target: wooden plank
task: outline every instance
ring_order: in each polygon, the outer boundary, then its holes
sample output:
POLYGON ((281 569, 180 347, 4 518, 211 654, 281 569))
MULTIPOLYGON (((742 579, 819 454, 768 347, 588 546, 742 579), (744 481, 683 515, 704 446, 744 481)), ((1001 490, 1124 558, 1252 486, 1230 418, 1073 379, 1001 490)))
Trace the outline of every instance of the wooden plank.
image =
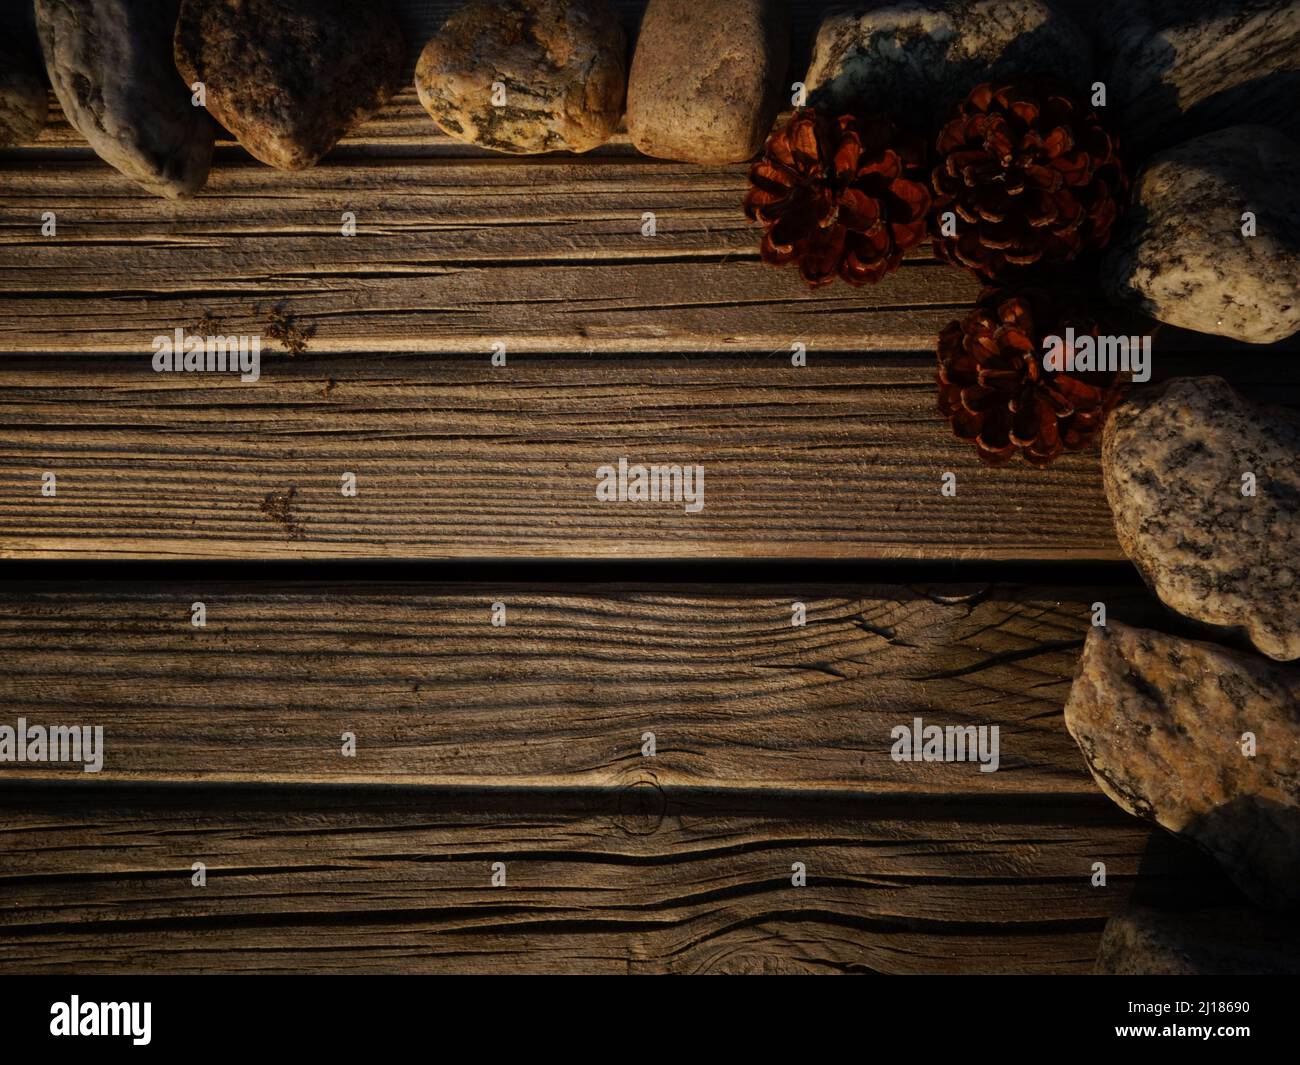
MULTIPOLYGON (((783 352, 756 358, 515 359, 496 369, 485 358, 354 359, 311 354, 296 358, 268 353, 255 386, 228 374, 153 373, 148 352, 121 359, 7 359, 0 364, 0 554, 10 558, 656 558, 711 557, 1021 559, 1119 559, 1095 452, 1065 457, 1048 470, 984 468, 938 416, 930 360, 829 358, 814 352, 809 367, 794 369, 783 352), (606 502, 596 498, 597 470, 625 458, 635 463, 703 465, 704 509, 687 514, 684 502, 606 502), (940 494, 943 472, 957 474, 957 496, 940 494), (356 497, 340 494, 345 471, 358 477, 356 497), (57 496, 41 494, 45 472, 56 474, 57 496)), ((1230 379, 1252 394, 1292 402, 1300 390, 1300 363, 1266 357, 1233 365, 1230 379)), ((1166 357, 1156 363, 1161 373, 1222 371, 1223 361, 1166 357)))
POLYGON ((1158 608, 1138 588, 1026 588, 973 585, 665 587, 294 585, 272 587, 188 582, 53 590, 42 583, 0 592, 0 701, 5 723, 102 725, 107 753, 97 775, 65 763, 0 763, 0 781, 45 780, 72 787, 97 781, 398 784, 516 787, 627 786, 787 789, 905 794, 1095 794, 1095 789, 1060 718, 1095 601, 1106 601, 1111 617, 1142 622, 1158 608), (999 768, 984 773, 975 762, 894 762, 891 731, 919 717, 928 725, 999 726, 999 768), (206 606, 206 628, 191 626, 191 605, 206 606), (791 625, 794 602, 806 604, 806 626, 791 625), (356 735, 357 756, 341 754, 343 733, 356 735), (490 623, 495 602, 506 605, 505 626, 490 623), (655 733, 656 754, 643 757, 644 733, 655 733))
POLYGON ((630 972, 1087 973, 1104 923, 1136 889, 1150 898, 1184 897, 1222 882, 1206 862, 1100 801, 1075 807, 818 806, 803 800, 730 804, 700 796, 667 799, 652 789, 581 796, 536 805, 498 796, 368 797, 364 794, 227 797, 217 792, 82 797, 46 789, 32 794, 0 792, 0 968, 5 973, 234 972, 630 972), (190 885, 195 860, 207 865, 207 887, 190 885), (506 865, 506 886, 490 887, 491 864, 506 865), (1090 886, 1096 861, 1107 863, 1107 886, 1090 886), (807 886, 790 885, 794 862, 806 866, 807 886))
POLYGON ((154 198, 94 161, 33 162, 0 163, 6 194, 0 210, 0 351, 150 351, 152 337, 191 326, 206 313, 231 334, 260 333, 267 307, 284 302, 313 325, 315 350, 485 352, 500 338, 514 351, 788 350, 796 340, 823 350, 931 350, 939 329, 979 290, 967 274, 920 254, 883 284, 859 290, 841 285, 811 293, 795 274, 758 263, 756 230, 742 215, 745 166, 706 168, 644 160, 340 160, 291 176, 247 162, 219 166, 203 196, 181 204, 154 198), (40 219, 49 210, 59 218, 57 237, 41 237, 40 219), (357 236, 339 233, 344 211, 356 215, 357 236), (644 212, 656 213, 657 235, 642 236, 644 212))

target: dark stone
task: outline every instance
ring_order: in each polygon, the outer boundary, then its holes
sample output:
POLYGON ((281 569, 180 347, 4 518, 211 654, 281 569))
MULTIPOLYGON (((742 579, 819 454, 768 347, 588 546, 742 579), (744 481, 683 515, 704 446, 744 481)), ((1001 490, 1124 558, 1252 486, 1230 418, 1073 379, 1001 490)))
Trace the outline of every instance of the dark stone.
POLYGON ((46 88, 35 59, 24 52, 0 41, 0 147, 26 144, 36 139, 46 122, 48 109, 46 88))
POLYGON ((906 0, 827 14, 819 29, 806 82, 811 104, 843 112, 882 111, 899 120, 935 125, 978 83, 1037 74, 1052 75, 1081 93, 1091 86, 1092 54, 1090 39, 1078 25, 1042 0, 906 0))
POLYGON ((1139 149, 1156 150, 1197 135, 1240 123, 1269 124, 1300 138, 1300 0, 1111 0, 1097 26, 1100 53, 1110 56, 1107 80, 1111 106, 1121 114, 1124 139, 1139 149))
MULTIPOLYGON (((1136 906, 1125 914, 1109 919, 1103 934, 1095 969, 1098 975, 1300 975, 1300 924, 1245 908, 1227 907, 1182 913, 1164 913, 1136 906)), ((1169 1018, 1151 1016, 1141 1023, 1165 1023, 1169 1018)))
POLYGON ((207 108, 258 160, 282 169, 301 169, 315 164, 344 134, 373 114, 401 85, 404 45, 400 28, 386 0, 183 0, 174 43, 176 64, 188 82, 204 82, 207 108))

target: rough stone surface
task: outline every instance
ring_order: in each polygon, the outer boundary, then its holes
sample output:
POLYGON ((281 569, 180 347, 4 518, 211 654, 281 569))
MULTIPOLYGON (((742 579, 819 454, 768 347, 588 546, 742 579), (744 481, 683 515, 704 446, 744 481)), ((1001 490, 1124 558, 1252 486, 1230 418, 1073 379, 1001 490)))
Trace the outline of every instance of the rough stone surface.
POLYGON ((46 89, 37 64, 24 53, 0 42, 0 147, 20 145, 34 141, 45 125, 48 111, 46 89))
POLYGON ((767 138, 778 110, 790 96, 785 77, 789 61, 789 9, 784 0, 650 0, 643 19, 629 78, 627 110, 627 131, 639 151, 655 157, 706 164, 737 162, 753 158, 767 138))
POLYGON ((1300 671, 1251 654, 1112 622, 1090 630, 1065 710, 1065 721, 1100 789, 1125 810, 1193 840, 1215 858, 1247 896, 1260 905, 1283 910, 1300 905, 1300 671), (1255 736, 1256 750, 1252 758, 1242 751, 1243 734, 1255 736))
POLYGON ((415 79, 420 101, 439 127, 455 138, 505 152, 524 154, 563 150, 585 153, 605 142, 616 131, 622 115, 626 86, 626 37, 608 0, 474 0, 450 18, 421 53, 415 79), (504 104, 493 103, 494 84, 505 88, 504 104))
POLYGON ((1169 324, 1259 344, 1284 339, 1300 328, 1300 145, 1267 126, 1237 126, 1202 136, 1153 157, 1136 180, 1131 210, 1102 266, 1102 282, 1109 294, 1169 324), (1243 235, 1243 215, 1248 211, 1255 215, 1255 236, 1243 235))
POLYGON ((1110 919, 1104 931, 1094 972, 1100 975, 1267 975, 1300 974, 1300 924, 1243 907, 1226 907, 1182 913, 1165 913, 1135 906, 1127 913, 1110 919))
POLYGON ((294 170, 311 166, 330 150, 347 131, 373 114, 400 85, 405 50, 401 31, 386 0, 353 3, 349 0, 183 0, 174 43, 176 65, 189 83, 204 82, 207 108, 255 158, 275 167, 294 170))
POLYGON ((1119 542, 1158 597, 1170 608, 1201 623, 1243 631, 1261 652, 1281 661, 1300 657, 1300 419, 1287 411, 1262 409, 1246 401, 1219 377, 1178 378, 1161 388, 1138 393, 1113 412, 1103 434, 1102 459, 1103 479, 1119 542), (1243 473, 1254 474, 1255 496, 1243 495, 1243 473))
POLYGON ((1147 150, 1158 149, 1202 133, 1245 122, 1275 126, 1300 139, 1300 0, 1110 0, 1098 22, 1098 35, 1110 60, 1106 80, 1113 106, 1121 116, 1125 141, 1147 150))
POLYGON ((820 25, 806 82, 811 104, 847 111, 883 111, 903 120, 918 116, 930 125, 938 121, 977 84, 1017 76, 1049 73, 1081 91, 1091 85, 1092 53, 1089 38, 1077 24, 1041 0, 904 0, 881 6, 829 13, 820 25))
POLYGON ((191 95, 172 62, 171 44, 179 0, 35 0, 36 23, 49 79, 69 121, 102 159, 152 192, 172 198, 192 195, 205 183, 211 163, 216 130, 206 112, 192 104, 191 95))

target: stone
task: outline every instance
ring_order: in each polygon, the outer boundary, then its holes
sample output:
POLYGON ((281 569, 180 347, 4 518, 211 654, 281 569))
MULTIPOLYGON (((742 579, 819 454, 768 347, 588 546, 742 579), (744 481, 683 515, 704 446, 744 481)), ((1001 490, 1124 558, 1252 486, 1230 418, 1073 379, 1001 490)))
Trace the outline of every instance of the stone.
POLYGON ((25 53, 0 42, 0 148, 30 143, 35 140, 45 125, 48 111, 46 90, 37 65, 25 53))
POLYGON ((1171 609, 1204 625, 1243 632, 1261 652, 1279 661, 1300 658, 1300 418, 1288 411, 1260 407, 1247 401, 1219 377, 1177 378, 1161 388, 1141 391, 1113 411, 1102 434, 1102 476, 1120 545, 1158 597, 1171 609))
POLYGON ((1223 907, 1189 912, 1167 913, 1136 906, 1123 915, 1110 918, 1104 930, 1094 971, 1097 975, 1300 975, 1300 924, 1244 907, 1223 907))
POLYGON ((1044 0, 903 0, 869 8, 835 11, 824 17, 817 34, 806 82, 811 104, 838 111, 882 111, 900 120, 916 119, 928 126, 937 125, 976 84, 1035 74, 1051 74, 1082 93, 1090 87, 1092 76, 1092 44, 1083 29, 1044 0))
POLYGON ((1274 126, 1300 138, 1300 0, 1110 0, 1105 18, 1098 23, 1098 36, 1110 61, 1106 77, 1111 106, 1120 115, 1124 142, 1153 151, 1206 132, 1246 122, 1274 126))
POLYGON ((1156 155, 1144 167, 1135 182, 1130 210, 1102 264, 1102 283, 1107 294, 1168 324, 1254 343, 1269 343, 1288 337, 1300 328, 1300 145, 1267 126, 1242 125, 1207 134, 1156 155), (1246 211, 1254 215, 1254 235, 1244 233, 1246 211))
POLYGON ((191 102, 191 94, 172 61, 171 44, 179 0, 35 0, 34 12, 47 72, 69 123, 82 134, 99 157, 153 193, 174 199, 194 194, 205 184, 211 164, 216 130, 207 114, 191 102))
POLYGON ((790 94, 784 81, 789 61, 789 9, 784 0, 648 0, 628 79, 627 128, 632 142, 644 155, 703 164, 721 164, 750 160, 764 144, 777 113, 790 94))
POLYGON ((312 166, 351 129, 376 112, 401 85, 405 48, 399 24, 385 0, 354 3, 349 0, 183 0, 174 40, 175 63, 187 81, 204 83, 207 108, 252 156, 269 165, 292 171, 312 166))
POLYGON ((421 103, 441 129, 458 139, 503 152, 525 154, 558 151, 586 152, 606 142, 616 131, 622 117, 626 86, 626 37, 608 0, 473 0, 450 17, 437 35, 427 43, 417 64, 415 81, 421 103))
POLYGON ((1111 622, 1090 629, 1066 705, 1064 719, 1100 789, 1125 810, 1191 840, 1214 857, 1238 886, 1254 903, 1277 910, 1300 906, 1300 670, 1245 652, 1111 622), (1253 756, 1243 746, 1247 732, 1255 738, 1253 756))

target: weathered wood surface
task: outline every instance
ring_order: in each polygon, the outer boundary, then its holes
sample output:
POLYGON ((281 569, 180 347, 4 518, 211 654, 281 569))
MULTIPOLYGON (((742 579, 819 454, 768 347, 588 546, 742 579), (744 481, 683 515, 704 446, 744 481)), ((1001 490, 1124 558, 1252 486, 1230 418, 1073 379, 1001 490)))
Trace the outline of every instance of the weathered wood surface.
POLYGON ((262 311, 281 303, 312 326, 314 350, 487 353, 498 338, 513 351, 789 351, 795 341, 818 350, 931 350, 939 330, 979 289, 967 275, 922 255, 881 285, 858 290, 842 285, 813 293, 792 273, 758 263, 756 234, 739 209, 746 185, 744 167, 710 168, 632 160, 453 160, 341 160, 290 176, 248 162, 218 165, 204 194, 181 205, 151 197, 96 161, 0 162, 5 194, 0 214, 0 350, 149 352, 152 337, 190 326, 206 313, 230 334, 261 333, 262 311), (58 217, 57 237, 40 236, 41 217, 48 210, 58 217), (656 213, 657 236, 642 236, 644 212, 656 213), (341 236, 343 212, 355 214, 357 235, 341 236))
MULTIPOLYGON (((242 385, 234 375, 153 373, 148 352, 119 360, 0 359, 0 556, 12 558, 467 558, 512 557, 625 558, 739 557, 1077 560, 1120 558, 1094 452, 1065 457, 1048 470, 984 468, 936 414, 933 372, 926 360, 824 358, 794 370, 783 353, 753 358, 517 359, 501 369, 479 359, 309 357, 267 356, 259 383, 242 385), (688 514, 683 503, 606 502, 596 499, 597 468, 628 462, 701 465, 706 469, 704 510, 688 514), (957 474, 957 496, 941 495, 942 473, 957 474), (357 496, 341 495, 343 473, 357 474, 357 496), (57 496, 41 495, 44 472, 56 474, 57 496)), ((1300 392, 1300 363, 1264 358, 1242 363, 1228 375, 1250 393, 1285 402, 1300 392)), ((1168 358, 1157 365, 1164 372, 1220 370, 1219 361, 1168 358)))
MULTIPOLYGON (((238 147, 221 148, 209 185, 197 199, 179 204, 149 196, 95 157, 52 105, 54 120, 34 147, 0 152, 0 351, 146 351, 152 336, 194 323, 207 311, 230 332, 257 332, 260 307, 285 302, 316 326, 316 350, 483 352, 498 338, 517 351, 785 351, 796 341, 821 350, 931 350, 938 331, 978 290, 969 276, 920 254, 884 284, 856 291, 840 284, 811 294, 792 271, 775 271, 757 262, 757 235, 741 213, 747 166, 697 167, 638 156, 623 135, 591 156, 510 157, 461 145, 440 134, 409 87, 313 170, 288 175, 254 163, 238 147), (59 221, 55 237, 40 235, 41 218, 51 210, 59 221), (357 236, 340 236, 344 211, 355 213, 357 236), (657 236, 641 236, 644 212, 656 213, 657 236)), ((415 53, 457 3, 412 0, 399 5, 415 53)), ((815 28, 828 3, 795 4, 792 70, 802 71, 815 28)), ((633 39, 644 2, 629 0, 618 5, 633 39)))
POLYGON ((0 795, 0 970, 7 973, 230 972, 675 972, 1088 973, 1105 918, 1121 909, 1135 888, 1151 899, 1187 893, 1187 884, 1218 883, 1201 859, 1101 801, 1026 809, 907 805, 723 802, 700 795, 667 799, 650 787, 534 803, 512 796, 228 796, 210 791, 84 799, 68 789, 0 795), (1107 863, 1107 887, 1090 886, 1096 861, 1107 863), (207 887, 190 885, 195 861, 207 865, 207 887), (506 863, 506 886, 491 887, 491 865, 506 863), (790 885, 794 862, 805 863, 807 887, 790 885))
POLYGON ((0 782, 27 779, 82 785, 93 781, 400 784, 542 787, 631 785, 922 794, 1094 794, 1094 788, 1060 717, 1095 600, 1106 601, 1110 617, 1144 621, 1156 608, 1137 588, 1017 588, 992 585, 583 589, 473 585, 449 587, 185 585, 53 590, 35 583, 0 592, 0 701, 9 724, 99 724, 105 728, 106 757, 100 774, 56 763, 0 763, 0 782), (938 725, 999 725, 1000 769, 985 774, 975 762, 894 762, 890 732, 916 718, 938 725), (191 604, 206 606, 206 628, 191 626, 191 604), (339 750, 346 730, 357 735, 356 758, 339 750), (506 604, 506 626, 490 624, 494 602, 506 604), (794 602, 806 605, 806 626, 791 625, 794 602), (656 756, 642 756, 643 734, 656 735, 656 756))

